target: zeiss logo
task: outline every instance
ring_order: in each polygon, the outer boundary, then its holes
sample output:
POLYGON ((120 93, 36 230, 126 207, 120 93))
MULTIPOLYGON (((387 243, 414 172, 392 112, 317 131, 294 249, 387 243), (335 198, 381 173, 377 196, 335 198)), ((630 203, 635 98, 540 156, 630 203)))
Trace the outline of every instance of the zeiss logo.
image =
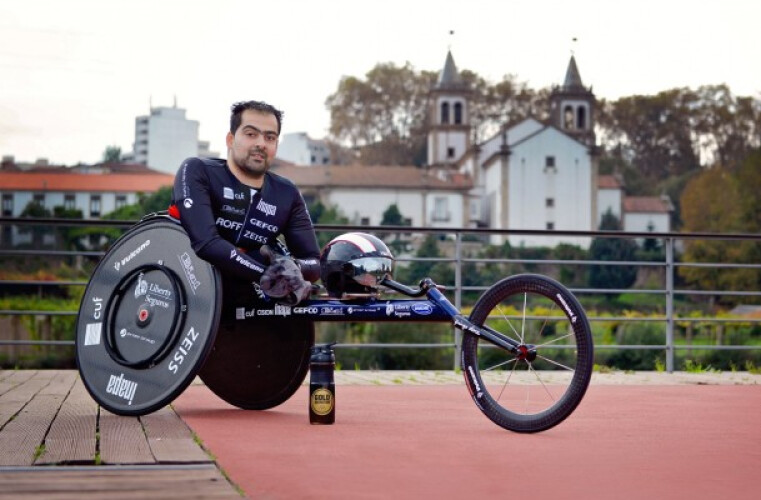
POLYGON ((276 214, 277 206, 267 203, 262 200, 256 205, 256 209, 264 213, 269 216, 273 216, 276 214))

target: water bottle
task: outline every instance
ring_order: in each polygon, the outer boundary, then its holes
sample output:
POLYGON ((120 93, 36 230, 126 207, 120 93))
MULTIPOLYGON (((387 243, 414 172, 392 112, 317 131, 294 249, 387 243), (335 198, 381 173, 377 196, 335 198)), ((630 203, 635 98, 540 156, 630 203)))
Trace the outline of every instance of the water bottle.
POLYGON ((334 378, 335 356, 332 348, 334 344, 315 345, 311 348, 310 365, 310 387, 309 418, 311 424, 333 424, 335 420, 335 389, 334 378))

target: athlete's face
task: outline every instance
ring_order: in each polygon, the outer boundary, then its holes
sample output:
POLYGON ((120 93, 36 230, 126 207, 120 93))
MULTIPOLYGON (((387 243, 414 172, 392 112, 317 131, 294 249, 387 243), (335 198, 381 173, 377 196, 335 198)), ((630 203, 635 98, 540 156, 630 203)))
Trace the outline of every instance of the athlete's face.
POLYGON ((228 132, 227 136, 228 158, 228 163, 234 163, 245 175, 260 178, 268 170, 277 151, 278 137, 278 125, 276 117, 272 114, 255 110, 244 110, 241 115, 241 124, 234 134, 228 132))

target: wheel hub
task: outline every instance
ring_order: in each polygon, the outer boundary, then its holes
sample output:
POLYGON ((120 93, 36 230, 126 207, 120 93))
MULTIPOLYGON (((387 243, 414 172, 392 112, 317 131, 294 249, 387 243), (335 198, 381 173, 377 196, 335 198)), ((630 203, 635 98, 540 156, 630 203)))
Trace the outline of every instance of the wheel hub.
POLYGON ((518 360, 526 360, 532 363, 536 359, 537 353, 536 346, 529 344, 530 345, 521 344, 517 349, 517 356, 518 360))

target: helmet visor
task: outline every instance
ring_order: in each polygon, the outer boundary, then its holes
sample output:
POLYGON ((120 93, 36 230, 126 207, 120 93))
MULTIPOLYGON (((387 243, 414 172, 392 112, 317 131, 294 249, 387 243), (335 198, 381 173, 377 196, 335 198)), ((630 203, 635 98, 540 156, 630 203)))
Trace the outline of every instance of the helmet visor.
POLYGON ((374 287, 380 283, 386 276, 392 276, 393 266, 393 259, 384 257, 366 257, 352 260, 353 275, 353 279, 357 282, 365 286, 374 287))

